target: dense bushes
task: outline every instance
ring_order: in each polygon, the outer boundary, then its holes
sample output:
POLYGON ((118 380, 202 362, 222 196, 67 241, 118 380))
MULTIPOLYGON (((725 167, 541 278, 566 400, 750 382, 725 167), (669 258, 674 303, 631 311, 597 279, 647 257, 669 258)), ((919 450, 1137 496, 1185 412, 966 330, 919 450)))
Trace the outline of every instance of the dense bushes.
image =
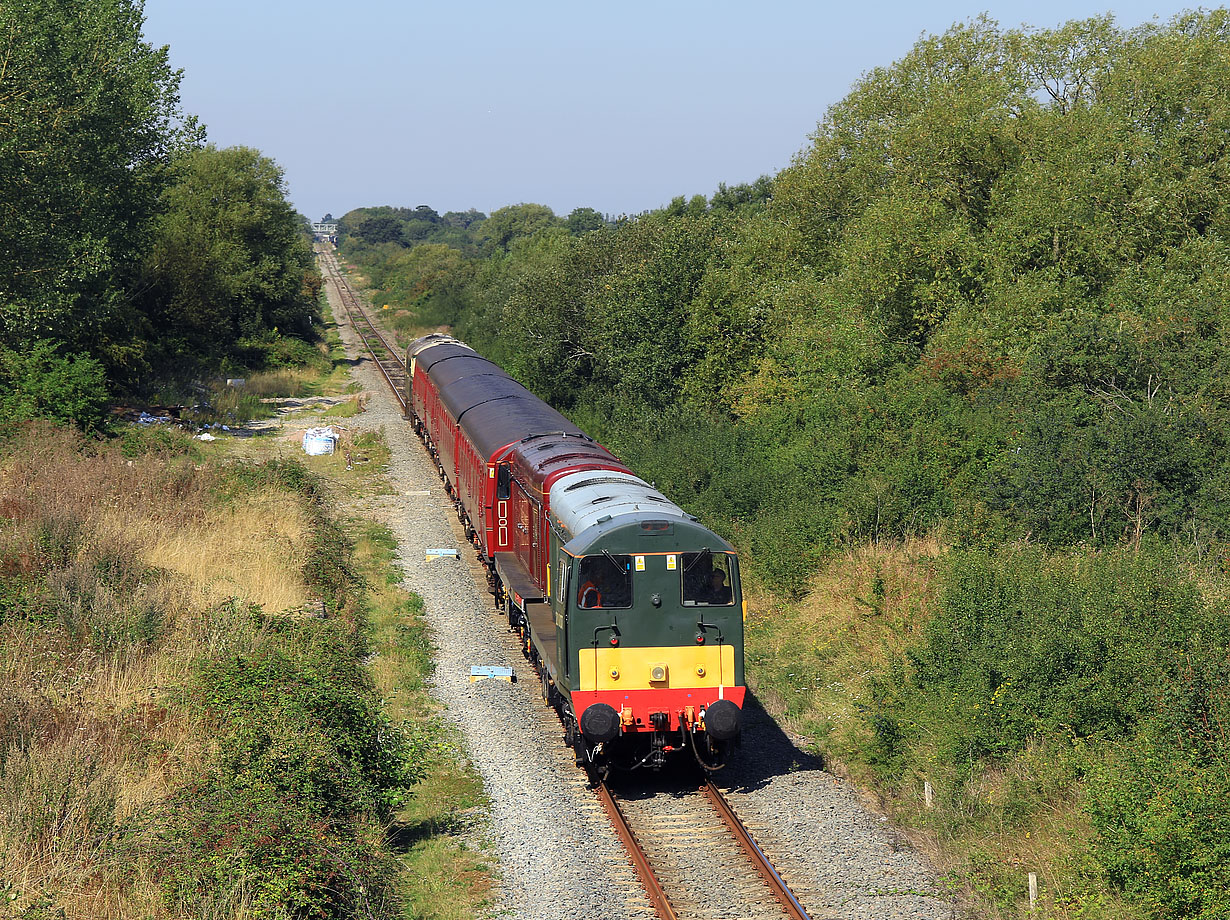
MULTIPOLYGON (((1230 745, 1226 733, 1230 710, 1226 681, 1230 647, 1230 625, 1222 604, 1206 600, 1188 570, 1163 547, 1147 541, 1138 551, 1098 552, 1084 549, 1056 554, 1034 546, 957 552, 947 562, 939 608, 903 661, 884 669, 873 682, 873 702, 864 716, 871 731, 865 756, 888 786, 920 773, 942 790, 948 826, 976 825, 994 806, 977 792, 989 764, 1009 774, 1037 769, 1028 765, 1042 749, 1054 765, 1035 781, 1042 784, 1070 769, 1070 792, 1049 791, 1051 805, 1074 793, 1092 822, 1092 850, 1108 880, 1160 918, 1222 917, 1230 894, 1230 852, 1223 841, 1230 826, 1230 745)), ((1028 828, 1046 795, 1001 801, 997 819, 1028 828)))
POLYGON ((63 355, 55 343, 41 339, 22 351, 0 348, 0 416, 9 422, 48 418, 63 422, 74 422, 87 430, 96 428, 105 420, 109 393, 104 369, 99 362, 85 354, 63 355))
POLYGON ((384 916, 391 904, 389 855, 381 848, 374 821, 386 819, 398 793, 412 783, 406 737, 383 715, 368 676, 357 661, 354 633, 333 621, 311 619, 296 621, 265 621, 251 647, 230 656, 200 660, 190 701, 203 712, 220 744, 209 773, 159 806, 150 819, 156 829, 149 849, 156 874, 172 900, 201 916, 209 903, 247 904, 255 916, 309 915, 325 917, 384 916))

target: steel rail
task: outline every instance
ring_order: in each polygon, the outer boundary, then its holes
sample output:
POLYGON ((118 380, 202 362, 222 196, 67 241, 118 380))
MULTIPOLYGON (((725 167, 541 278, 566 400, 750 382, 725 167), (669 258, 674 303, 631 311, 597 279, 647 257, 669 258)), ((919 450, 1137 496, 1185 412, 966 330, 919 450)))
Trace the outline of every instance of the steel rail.
POLYGON ((626 818, 606 784, 602 782, 597 784, 594 790, 607 813, 620 839, 632 860, 634 868, 644 887, 651 903, 661 920, 678 920, 678 916, 662 888, 658 879, 649 863, 648 858, 636 838, 626 818))
POLYGON ((341 301, 351 320, 352 326, 359 335, 405 415, 408 410, 404 389, 408 371, 397 350, 391 346, 366 312, 359 298, 341 272, 334 255, 326 250, 320 250, 321 260, 326 268, 328 276, 338 290, 341 301))
POLYGON ((731 831, 742 848, 791 920, 810 920, 809 916, 743 824, 719 790, 711 782, 705 782, 700 790, 711 803, 723 822, 731 831))

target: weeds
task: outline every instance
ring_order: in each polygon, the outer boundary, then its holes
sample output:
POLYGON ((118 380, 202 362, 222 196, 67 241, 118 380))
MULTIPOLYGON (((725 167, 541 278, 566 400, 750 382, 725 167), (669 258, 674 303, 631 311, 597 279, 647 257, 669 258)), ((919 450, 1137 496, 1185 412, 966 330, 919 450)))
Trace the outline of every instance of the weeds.
POLYGON ((384 846, 380 823, 412 779, 409 738, 382 714, 377 694, 356 656, 366 648, 363 584, 348 561, 351 543, 331 515, 324 487, 298 462, 198 467, 176 444, 145 432, 107 447, 50 426, 34 426, 4 440, 0 456, 0 885, 7 899, 0 916, 132 918, 392 915, 396 908, 390 881, 395 870, 384 846), (324 602, 329 619, 303 616, 304 601, 324 602), (252 573, 280 570, 283 588, 252 573))

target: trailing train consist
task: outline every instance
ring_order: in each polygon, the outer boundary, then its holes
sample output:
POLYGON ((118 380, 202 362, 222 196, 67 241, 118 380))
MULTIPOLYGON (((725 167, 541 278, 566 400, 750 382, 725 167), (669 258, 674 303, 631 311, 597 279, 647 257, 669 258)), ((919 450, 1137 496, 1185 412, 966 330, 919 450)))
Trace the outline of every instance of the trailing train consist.
POLYGON ((497 607, 505 610, 542 682, 545 698, 557 709, 580 764, 602 773, 612 768, 660 767, 672 751, 687 750, 707 769, 720 767, 739 738, 744 697, 743 615, 737 559, 731 546, 627 469, 615 456, 477 352, 452 337, 437 334, 418 339, 409 347, 406 404, 416 430, 435 459, 458 514, 486 569, 497 607))

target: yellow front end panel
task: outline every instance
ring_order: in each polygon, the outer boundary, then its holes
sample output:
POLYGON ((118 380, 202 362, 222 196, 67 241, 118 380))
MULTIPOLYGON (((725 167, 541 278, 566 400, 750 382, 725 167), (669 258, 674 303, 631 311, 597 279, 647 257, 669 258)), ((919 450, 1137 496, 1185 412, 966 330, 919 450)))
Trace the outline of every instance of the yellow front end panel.
POLYGON ((735 653, 732 645, 698 646, 582 649, 579 654, 579 691, 634 690, 730 686, 734 683, 735 667, 735 653), (659 674, 663 675, 662 679, 654 679, 659 674))

